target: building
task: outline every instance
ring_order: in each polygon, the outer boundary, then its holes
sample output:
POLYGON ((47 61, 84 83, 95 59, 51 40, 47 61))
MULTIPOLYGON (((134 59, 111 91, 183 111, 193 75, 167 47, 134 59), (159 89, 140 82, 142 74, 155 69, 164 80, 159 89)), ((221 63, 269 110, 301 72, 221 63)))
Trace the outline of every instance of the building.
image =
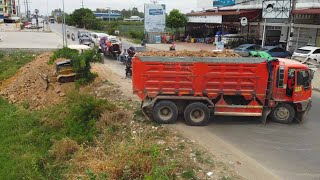
POLYGON ((129 18, 125 18, 124 21, 132 21, 139 22, 140 20, 140 22, 144 20, 145 19, 138 16, 132 16, 129 18))
MULTIPOLYGON (((221 2, 222 6, 211 7, 207 6, 207 8, 202 7, 204 10, 200 12, 196 12, 187 14, 189 21, 187 29, 192 34, 199 36, 209 37, 215 35, 216 32, 221 31, 225 34, 228 33, 234 33, 247 35, 254 38, 261 43, 263 36, 265 20, 262 16, 263 6, 263 0, 247 1, 249 0, 233 0, 229 1, 219 0, 217 2, 221 2), (245 16, 248 20, 247 24, 243 27, 240 23, 240 18, 245 16), (228 2, 228 6, 223 6, 223 2, 228 2)), ((267 45, 284 44, 289 44, 290 50, 294 50, 299 47, 309 45, 320 46, 320 1, 316 0, 292 0, 292 7, 294 8, 291 12, 293 20, 291 25, 289 18, 281 18, 266 19, 266 32, 265 37, 267 45)), ((286 2, 290 3, 289 0, 286 2)))
POLYGON ((113 12, 109 13, 101 13, 95 12, 94 15, 98 18, 105 20, 110 20, 108 19, 113 20, 119 19, 123 16, 121 14, 117 13, 111 13, 113 12))
POLYGON ((17 5, 15 0, 0 0, 0 19, 5 20, 9 20, 13 17, 16 17, 17 15, 17 5))

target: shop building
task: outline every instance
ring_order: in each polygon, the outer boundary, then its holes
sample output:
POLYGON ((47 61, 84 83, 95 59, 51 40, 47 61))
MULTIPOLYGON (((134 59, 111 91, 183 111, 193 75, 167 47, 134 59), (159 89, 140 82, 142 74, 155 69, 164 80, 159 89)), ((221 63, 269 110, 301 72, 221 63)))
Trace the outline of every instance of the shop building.
POLYGON ((265 41, 266 45, 271 45, 286 44, 289 42, 290 51, 302 46, 311 45, 320 46, 320 1, 316 0, 301 0, 291 1, 295 3, 294 8, 292 11, 293 22, 290 27, 289 18, 276 18, 264 20, 262 17, 263 5, 263 0, 250 1, 244 0, 236 0, 233 5, 229 5, 225 7, 221 7, 207 8, 200 12, 196 12, 187 14, 189 20, 185 31, 195 38, 202 38, 214 36, 216 32, 220 31, 224 34, 229 34, 234 33, 252 37, 256 40, 254 41, 261 43, 263 36, 263 32, 264 24, 266 23, 266 36, 265 41), (247 25, 242 26, 239 19, 245 16, 248 20, 247 25))

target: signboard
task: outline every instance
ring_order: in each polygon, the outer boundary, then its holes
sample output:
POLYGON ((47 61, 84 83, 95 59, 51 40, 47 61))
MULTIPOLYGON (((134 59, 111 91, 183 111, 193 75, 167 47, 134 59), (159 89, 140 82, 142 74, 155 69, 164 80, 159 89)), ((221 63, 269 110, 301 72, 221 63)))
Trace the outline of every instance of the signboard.
POLYGON ((218 7, 231 6, 235 5, 235 0, 197 0, 197 7, 203 9, 212 9, 214 7, 218 7))
POLYGON ((291 1, 289 0, 264 0, 263 3, 262 8, 263 6, 263 12, 262 16, 267 19, 270 18, 275 18, 282 19, 280 18, 286 19, 284 18, 289 18, 291 10, 291 1))
POLYGON ((189 16, 188 18, 188 22, 193 23, 212 23, 221 24, 222 22, 222 16, 220 15, 216 15, 218 16, 189 16))
POLYGON ((248 25, 248 21, 247 17, 242 17, 240 20, 241 25, 244 26, 248 25))
POLYGON ((145 22, 144 24, 146 33, 147 32, 165 32, 166 22, 166 18, 165 5, 159 4, 145 4, 145 22))
POLYGON ((220 7, 231 6, 235 5, 235 0, 213 0, 213 7, 220 7))

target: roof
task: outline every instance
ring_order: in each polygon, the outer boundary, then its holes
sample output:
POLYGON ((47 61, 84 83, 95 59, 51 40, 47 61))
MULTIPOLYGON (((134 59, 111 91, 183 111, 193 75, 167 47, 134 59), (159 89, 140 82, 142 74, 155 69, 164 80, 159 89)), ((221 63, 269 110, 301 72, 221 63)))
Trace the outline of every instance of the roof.
POLYGON ((259 10, 242 10, 238 11, 226 11, 210 12, 197 12, 185 14, 188 16, 207 16, 224 15, 237 15, 246 14, 255 13, 259 10))
POLYGON ((122 15, 118 13, 95 13, 94 12, 95 16, 102 17, 110 17, 108 16, 113 17, 121 17, 122 15))
POLYGON ((290 65, 291 67, 295 67, 299 68, 303 66, 307 69, 308 69, 308 66, 297 61, 289 59, 279 58, 278 59, 279 61, 285 63, 286 65, 290 65))
POLYGON ((293 14, 320 14, 320 9, 296 9, 298 10, 293 10, 293 14))
POLYGON ((90 49, 92 48, 86 45, 68 45, 68 48, 72 49, 81 50, 85 50, 90 49))
POLYGON ((306 46, 304 47, 298 48, 300 49, 307 50, 311 50, 312 51, 313 50, 320 49, 320 47, 306 46))

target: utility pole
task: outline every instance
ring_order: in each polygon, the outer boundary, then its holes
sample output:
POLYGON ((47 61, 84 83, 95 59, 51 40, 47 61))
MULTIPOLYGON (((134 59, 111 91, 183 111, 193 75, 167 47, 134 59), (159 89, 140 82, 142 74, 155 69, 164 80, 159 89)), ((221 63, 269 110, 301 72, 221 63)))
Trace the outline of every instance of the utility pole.
POLYGON ((296 0, 291 0, 291 9, 289 19, 289 28, 287 36, 287 46, 286 48, 289 52, 290 48, 290 40, 292 33, 293 27, 293 23, 294 17, 293 12, 296 8, 296 0))
POLYGON ((82 3, 82 8, 84 8, 84 4, 83 0, 81 1, 82 3))
POLYGON ((63 11, 62 13, 63 19, 62 25, 63 29, 62 27, 63 31, 63 46, 66 47, 67 45, 66 31, 65 18, 65 5, 64 0, 62 0, 63 6, 63 11))

